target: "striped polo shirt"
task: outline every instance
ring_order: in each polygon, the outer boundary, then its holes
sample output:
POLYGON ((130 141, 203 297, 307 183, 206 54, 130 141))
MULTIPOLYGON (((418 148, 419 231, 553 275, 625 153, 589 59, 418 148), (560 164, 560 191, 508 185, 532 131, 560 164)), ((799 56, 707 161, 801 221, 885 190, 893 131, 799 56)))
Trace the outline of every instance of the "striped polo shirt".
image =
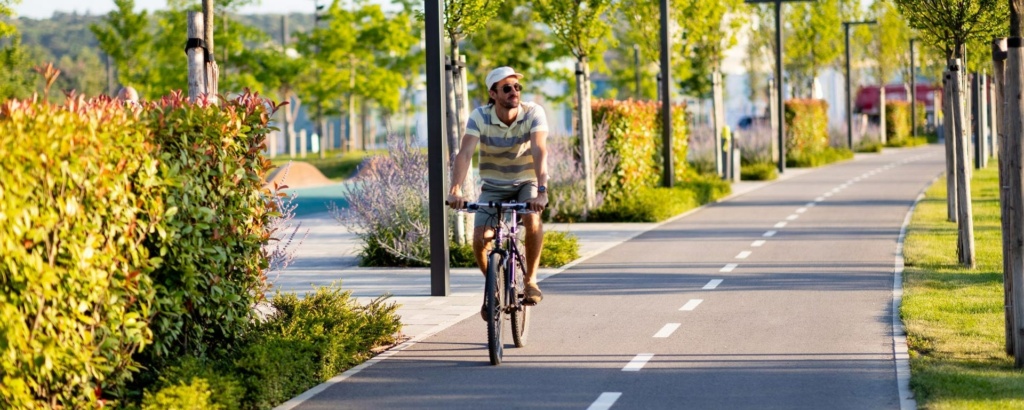
POLYGON ((480 176, 486 186, 503 187, 516 186, 526 182, 536 181, 530 136, 533 132, 546 132, 548 127, 544 110, 541 106, 530 102, 521 102, 517 117, 511 125, 507 125, 497 118, 493 104, 480 107, 472 112, 467 123, 466 134, 480 138, 480 176))

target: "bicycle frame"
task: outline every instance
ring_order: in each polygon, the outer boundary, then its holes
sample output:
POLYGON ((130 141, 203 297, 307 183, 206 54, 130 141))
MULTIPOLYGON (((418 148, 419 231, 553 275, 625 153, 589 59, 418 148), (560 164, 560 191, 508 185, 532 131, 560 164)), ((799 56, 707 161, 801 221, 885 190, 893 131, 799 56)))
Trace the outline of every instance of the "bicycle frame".
POLYGON ((494 214, 490 216, 498 220, 492 226, 494 233, 493 244, 489 255, 498 253, 502 262, 506 268, 504 288, 508 292, 505 300, 509 302, 502 310, 506 313, 510 313, 515 310, 522 309, 521 298, 519 294, 519 288, 523 286, 516 274, 517 264, 522 264, 522 255, 519 250, 518 230, 519 226, 518 216, 522 213, 533 213, 527 210, 525 203, 511 202, 471 202, 466 205, 467 210, 478 212, 493 208, 494 214), (506 221, 505 215, 509 216, 509 221, 506 221))

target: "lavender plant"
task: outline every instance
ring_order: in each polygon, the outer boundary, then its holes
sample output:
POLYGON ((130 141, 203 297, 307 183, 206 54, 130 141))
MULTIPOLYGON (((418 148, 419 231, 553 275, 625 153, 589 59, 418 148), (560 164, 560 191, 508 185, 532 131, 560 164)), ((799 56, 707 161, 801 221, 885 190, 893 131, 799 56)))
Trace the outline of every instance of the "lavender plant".
POLYGON ((308 235, 308 229, 303 232, 296 243, 296 238, 299 234, 302 224, 294 221, 295 213, 298 204, 293 203, 296 194, 289 195, 281 191, 288 188, 285 183, 290 165, 290 161, 283 171, 282 185, 275 182, 272 188, 268 190, 267 204, 274 212, 269 219, 269 223, 266 228, 269 238, 263 245, 263 251, 268 261, 268 265, 264 273, 266 287, 269 288, 269 283, 275 282, 277 278, 295 259, 295 247, 301 244, 308 235))
POLYGON ((705 125, 692 124, 690 128, 689 145, 689 152, 690 162, 698 173, 703 174, 716 173, 715 158, 715 144, 717 143, 712 126, 705 125))
POLYGON ((773 144, 772 138, 774 137, 771 127, 765 124, 757 124, 744 131, 737 131, 736 141, 738 150, 740 151, 742 164, 774 164, 775 160, 773 156, 772 148, 773 144))
MULTIPOLYGON (((552 188, 547 209, 549 219, 555 221, 587 221, 588 211, 585 207, 585 181, 580 149, 575 139, 566 137, 548 139, 548 160, 550 179, 549 184, 552 188)), ((595 185, 599 188, 607 184, 613 176, 612 172, 620 160, 614 153, 605 149, 609 135, 609 124, 601 124, 595 131, 594 147, 595 159, 594 163, 595 185)), ((598 189, 595 200, 595 208, 599 208, 604 203, 605 195, 598 189)))
POLYGON ((364 161, 360 168, 358 177, 344 189, 349 206, 343 209, 332 203, 329 207, 332 217, 342 224, 350 227, 363 242, 360 257, 362 266, 428 266, 430 261, 428 200, 427 157, 423 150, 406 143, 400 137, 390 136, 388 140, 388 155, 373 156, 364 161))

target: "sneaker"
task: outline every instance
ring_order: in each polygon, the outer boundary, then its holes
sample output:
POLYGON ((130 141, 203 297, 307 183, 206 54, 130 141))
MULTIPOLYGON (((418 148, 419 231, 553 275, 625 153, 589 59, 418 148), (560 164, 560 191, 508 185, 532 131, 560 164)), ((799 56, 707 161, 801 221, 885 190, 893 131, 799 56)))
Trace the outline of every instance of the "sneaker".
POLYGON ((524 290, 525 295, 523 303, 527 305, 534 305, 542 301, 543 295, 539 287, 536 283, 527 283, 524 290))

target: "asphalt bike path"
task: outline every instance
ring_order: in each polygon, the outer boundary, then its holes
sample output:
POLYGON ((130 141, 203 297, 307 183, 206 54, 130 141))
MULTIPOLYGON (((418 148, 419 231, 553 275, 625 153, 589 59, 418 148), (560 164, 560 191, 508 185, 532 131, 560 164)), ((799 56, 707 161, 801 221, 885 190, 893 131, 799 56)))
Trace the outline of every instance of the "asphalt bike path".
POLYGON ((900 347, 893 321, 894 281, 902 226, 921 192, 944 170, 942 146, 895 150, 806 172, 704 208, 639 235, 541 282, 546 299, 530 311, 527 347, 513 348, 509 339, 501 366, 488 364, 485 323, 475 314, 429 337, 390 353, 291 408, 300 409, 492 408, 639 409, 724 408, 737 409, 896 409, 913 407, 913 401, 900 386, 900 347))

